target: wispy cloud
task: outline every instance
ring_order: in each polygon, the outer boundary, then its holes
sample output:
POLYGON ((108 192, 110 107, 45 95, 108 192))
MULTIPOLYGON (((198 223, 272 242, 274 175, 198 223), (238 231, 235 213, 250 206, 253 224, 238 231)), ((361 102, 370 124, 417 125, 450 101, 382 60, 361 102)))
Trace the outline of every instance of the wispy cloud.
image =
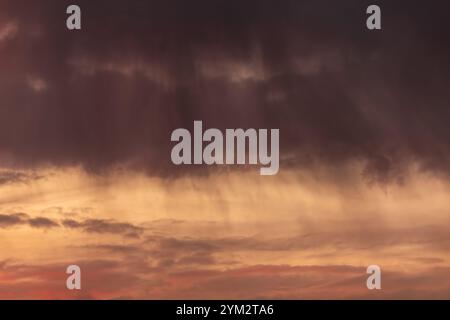
POLYGON ((144 228, 136 226, 132 224, 128 223, 119 222, 112 220, 92 219, 88 219, 80 222, 72 219, 66 219, 61 222, 67 228, 76 229, 80 229, 85 232, 90 233, 97 233, 102 234, 106 233, 111 234, 118 234, 123 235, 127 237, 134 238, 139 238, 140 234, 144 231, 144 228))
POLYGON ((14 213, 12 214, 0 214, 0 228, 5 228, 23 225, 27 225, 33 228, 37 228, 46 229, 60 226, 56 221, 43 217, 39 217, 31 218, 28 214, 22 213, 14 213))

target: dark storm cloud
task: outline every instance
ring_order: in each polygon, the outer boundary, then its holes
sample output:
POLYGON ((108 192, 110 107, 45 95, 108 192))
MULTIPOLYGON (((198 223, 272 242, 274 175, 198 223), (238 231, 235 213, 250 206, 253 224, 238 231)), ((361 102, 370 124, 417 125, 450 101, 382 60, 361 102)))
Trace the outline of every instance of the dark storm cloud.
POLYGON ((193 120, 204 120, 204 127, 231 128, 281 128, 281 168, 289 166, 303 168, 315 163, 336 167, 352 160, 360 160, 368 164, 363 175, 371 182, 398 181, 408 164, 417 163, 424 169, 447 174, 450 169, 449 85, 450 81, 448 1, 436 1, 429 5, 420 1, 376 1, 383 9, 383 31, 369 32, 365 27, 367 1, 270 1, 266 0, 234 1, 76 1, 82 7, 83 31, 69 32, 65 27, 67 1, 46 1, 20 2, 8 0, 0 3, 0 152, 2 164, 8 166, 64 165, 81 164, 89 169, 97 170, 116 165, 136 166, 158 175, 181 172, 170 163, 170 132, 179 127, 191 128, 193 120))

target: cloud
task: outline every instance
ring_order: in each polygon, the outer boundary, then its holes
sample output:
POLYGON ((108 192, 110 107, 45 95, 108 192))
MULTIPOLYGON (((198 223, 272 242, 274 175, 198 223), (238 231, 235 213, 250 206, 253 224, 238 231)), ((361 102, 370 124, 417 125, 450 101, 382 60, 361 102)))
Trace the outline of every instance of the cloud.
POLYGON ((66 285, 67 274, 66 273, 67 266, 74 264, 74 261, 67 261, 63 263, 51 264, 26 264, 15 261, 11 261, 7 263, 0 269, 2 278, 2 286, 0 289, 0 298, 5 299, 76 299, 113 299, 125 295, 130 288, 138 284, 141 279, 130 273, 124 272, 119 262, 112 260, 105 260, 97 259, 93 260, 80 260, 76 261, 83 273, 82 279, 83 291, 73 291, 67 290, 66 285))
MULTIPOLYGON (((392 272, 388 270, 383 270, 383 291, 369 291, 366 287, 367 274, 364 267, 347 265, 324 265, 302 266, 282 265, 278 266, 270 265, 255 265, 246 267, 217 271, 198 270, 169 274, 162 296, 166 298, 199 299, 403 299, 416 299, 420 296, 423 300, 438 297, 448 297, 448 281, 438 283, 449 269, 443 268, 432 268, 414 272, 392 272)), ((160 293, 156 288, 152 293, 160 293)))
POLYGON ((60 226, 57 222, 45 217, 40 217, 30 218, 28 214, 22 213, 15 213, 13 214, 0 214, 0 228, 7 228, 16 226, 27 225, 31 226, 32 228, 45 229, 56 227, 60 226))
POLYGON ((226 252, 237 252, 241 251, 258 252, 311 251, 331 247, 340 250, 364 251, 384 248, 388 247, 392 248, 406 246, 415 246, 442 251, 450 250, 450 231, 448 226, 442 225, 427 225, 416 227, 395 227, 382 224, 367 225, 361 224, 351 226, 336 223, 332 225, 322 224, 319 231, 298 234, 293 233, 280 236, 270 235, 263 231, 259 235, 224 237, 183 237, 157 236, 151 235, 146 237, 143 243, 164 253, 173 252, 215 253, 226 252))
POLYGON ((80 222, 72 219, 66 219, 61 222, 66 228, 75 229, 80 229, 88 233, 94 233, 103 234, 107 233, 112 234, 118 234, 123 235, 130 238, 139 238, 140 234, 144 231, 144 228, 139 227, 129 223, 125 223, 119 222, 112 220, 92 219, 88 219, 80 222))
POLYGON ((181 271, 159 272, 148 267, 146 274, 142 274, 143 263, 136 264, 123 260, 94 259, 76 261, 83 273, 82 281, 83 291, 71 292, 65 288, 67 266, 76 262, 67 260, 61 263, 47 264, 26 264, 15 261, 8 261, 1 264, 2 286, 0 290, 0 298, 7 299, 181 299, 363 299, 431 299, 436 298, 445 299, 449 297, 448 267, 396 272, 383 269, 383 291, 374 290, 370 291, 366 288, 366 270, 363 266, 342 265, 254 265, 217 270, 195 269, 181 271))
POLYGON ((382 16, 387 31, 369 33, 364 26, 365 9, 370 2, 353 0, 346 4, 317 1, 312 5, 304 1, 269 1, 221 2, 221 12, 216 4, 205 0, 189 3, 180 0, 126 6, 120 1, 79 1, 84 14, 83 32, 75 33, 53 26, 65 18, 65 2, 55 4, 48 0, 20 6, 9 0, 0 5, 4 16, 15 17, 20 25, 20 42, 8 41, 0 49, 0 54, 15 57, 12 62, 1 64, 0 91, 3 107, 0 116, 0 152, 10 155, 7 163, 32 167, 50 163, 56 166, 81 165, 90 170, 100 171, 119 166, 142 169, 153 175, 164 176, 206 172, 197 168, 173 167, 170 161, 170 132, 179 127, 191 128, 194 120, 203 120, 206 127, 229 128, 281 128, 281 168, 309 169, 318 163, 337 170, 349 162, 358 161, 368 166, 363 175, 370 183, 388 183, 402 181, 408 166, 417 164, 422 169, 448 177, 450 156, 447 101, 450 97, 445 84, 449 82, 448 64, 449 46, 445 44, 450 30, 439 14, 449 11, 448 1, 437 1, 424 14, 422 1, 410 1, 406 12, 400 3, 384 2, 380 4, 389 15, 382 16), (35 90, 29 90, 24 84, 31 73, 46 81, 33 81, 35 90))
POLYGON ((46 90, 47 90, 48 86, 47 82, 45 80, 38 77, 32 76, 30 76, 27 80, 27 82, 30 88, 36 92, 42 92, 46 90))
POLYGON ((0 186, 5 185, 17 183, 26 183, 35 180, 41 179, 43 177, 34 173, 28 173, 20 171, 6 170, 0 170, 0 186))
MULTIPOLYGON (((140 235, 143 239, 126 244, 107 238, 103 239, 96 237, 94 242, 68 246, 67 250, 76 254, 70 255, 85 257, 82 261, 64 259, 65 263, 42 265, 28 265, 9 260, 0 263, 1 276, 4 283, 0 292, 0 297, 14 291, 17 297, 51 298, 58 294, 65 282, 64 265, 74 264, 81 265, 83 272, 83 293, 85 298, 174 299, 360 299, 385 299, 444 298, 448 296, 448 281, 442 281, 442 276, 448 272, 446 253, 448 249, 448 233, 445 227, 432 226, 415 228, 381 229, 375 226, 364 229, 359 227, 345 229, 335 226, 335 230, 329 230, 324 226, 323 231, 299 236, 291 235, 255 235, 246 237, 213 235, 206 237, 201 235, 181 236, 176 234, 164 236, 159 230, 150 228, 140 235), (359 264, 346 264, 326 263, 343 257, 347 254, 359 254, 361 262, 367 259, 362 253, 368 254, 382 265, 383 275, 383 292, 369 292, 365 286, 366 267, 359 264), (400 269, 390 263, 388 254, 381 254, 375 248, 387 248, 396 261, 402 259, 404 267, 400 269), (321 264, 293 263, 292 257, 296 261, 321 261, 321 264), (420 250, 394 250, 419 246, 420 250), (324 257, 319 254, 330 254, 331 260, 324 257), (109 257, 103 261, 100 257, 109 257), (47 292, 44 296, 38 292, 47 292)), ((107 220, 93 222, 89 220, 64 220, 63 225, 67 228, 98 234, 115 234, 126 235, 135 225, 107 220)), ((28 224, 32 219, 26 214, 10 215, 16 219, 12 223, 28 224)), ((80 298, 68 293, 59 296, 66 299, 80 298)), ((155 225, 176 223, 171 221, 156 221, 155 225)))
POLYGON ((39 218, 33 218, 28 220, 29 225, 35 228, 47 228, 58 227, 59 225, 58 223, 51 220, 47 218, 41 217, 37 217, 39 218))
POLYGON ((13 38, 17 35, 18 31, 18 25, 15 23, 10 21, 5 24, 0 24, 0 45, 1 43, 1 42, 6 41, 13 38))
POLYGON ((17 213, 13 214, 0 214, 0 227, 3 228, 24 224, 26 223, 27 215, 22 213, 17 213))
MULTIPOLYGON (((115 234, 122 235, 128 238, 139 238, 145 229, 129 223, 118 222, 113 220, 92 219, 88 219, 81 221, 70 219, 65 219, 61 221, 62 226, 71 229, 79 229, 87 233, 108 234, 115 234)), ((12 214, 0 214, 0 228, 7 228, 15 226, 19 226, 28 225, 33 228, 49 229, 61 226, 59 222, 56 220, 45 217, 31 217, 27 214, 23 213, 16 213, 12 214)))

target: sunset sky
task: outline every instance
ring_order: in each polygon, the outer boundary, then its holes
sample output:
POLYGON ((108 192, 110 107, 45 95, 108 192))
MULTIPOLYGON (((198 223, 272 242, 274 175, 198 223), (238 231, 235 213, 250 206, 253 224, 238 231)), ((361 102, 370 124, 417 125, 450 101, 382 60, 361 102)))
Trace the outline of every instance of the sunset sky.
POLYGON ((126 1, 122 0, 30 1, 0 0, 0 299, 419 299, 450 299, 450 47, 450 2, 332 0, 202 0, 126 1), (280 170, 276 176, 261 176, 256 166, 175 166, 171 161, 171 132, 178 128, 192 129, 194 120, 201 120, 206 128, 280 128, 280 170), (366 27, 366 7, 374 1, 382 8, 382 31, 369 31, 366 27), (66 287, 66 267, 77 264, 82 270, 82 291, 69 291, 66 287), (68 31, 66 7, 72 3, 82 7, 82 31, 68 31), (382 269, 382 290, 367 290, 367 266, 375 264, 382 269))

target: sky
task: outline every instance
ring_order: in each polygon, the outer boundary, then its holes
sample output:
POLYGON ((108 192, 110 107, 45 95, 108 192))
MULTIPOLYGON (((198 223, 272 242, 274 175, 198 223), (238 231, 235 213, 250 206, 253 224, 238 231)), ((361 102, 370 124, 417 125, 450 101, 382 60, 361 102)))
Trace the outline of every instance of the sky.
POLYGON ((26 1, 0 0, 0 299, 450 299, 450 89, 449 1, 375 1, 382 9, 382 30, 368 31, 366 25, 368 1, 282 0, 104 1, 26 1), (280 171, 275 176, 261 176, 254 166, 175 166, 171 161, 171 132, 179 127, 191 130, 196 119, 209 128, 276 128, 280 130, 280 171), (66 267, 75 264, 82 269, 82 291, 66 289, 66 267), (66 7, 76 2, 82 13, 82 31, 68 31, 66 7), (368 290, 366 267, 375 264, 382 270, 382 290, 368 290))

